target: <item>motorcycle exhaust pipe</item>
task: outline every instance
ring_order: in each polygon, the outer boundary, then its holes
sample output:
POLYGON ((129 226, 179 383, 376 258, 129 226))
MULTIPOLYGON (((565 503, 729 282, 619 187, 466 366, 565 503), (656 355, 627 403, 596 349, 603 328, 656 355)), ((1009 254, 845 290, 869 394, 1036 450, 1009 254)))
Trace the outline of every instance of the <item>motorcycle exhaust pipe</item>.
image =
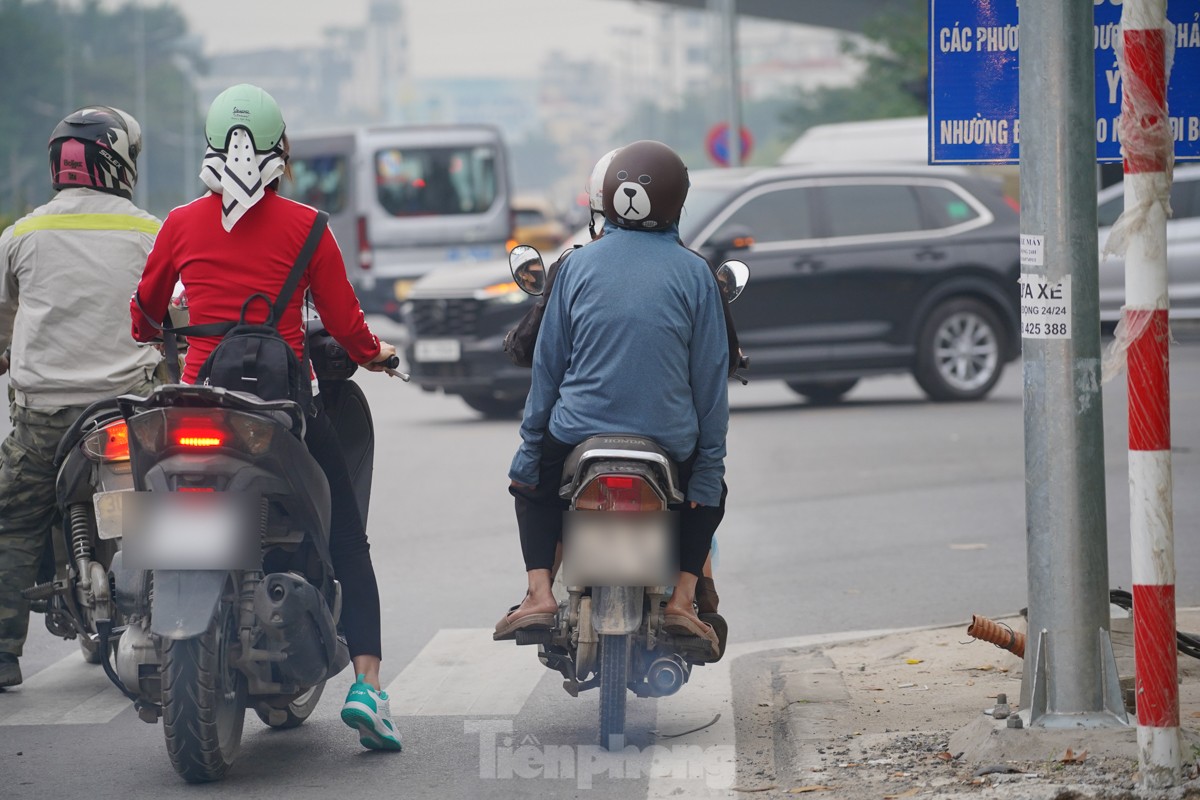
POLYGON ((344 650, 336 638, 336 628, 331 614, 316 588, 300 577, 289 573, 273 573, 265 576, 254 590, 254 614, 270 642, 270 650, 284 654, 285 658, 275 664, 282 679, 304 686, 313 686, 344 667, 345 662, 339 650, 344 650))
POLYGON ((651 663, 647 673, 647 681, 655 696, 662 697, 669 696, 677 692, 686 682, 689 676, 689 670, 687 664, 676 655, 660 657, 651 663))
POLYGON ((130 624, 117 641, 117 645, 113 656, 114 669, 122 684, 131 692, 140 696, 149 695, 142 683, 142 665, 159 665, 154 641, 140 624, 130 624))

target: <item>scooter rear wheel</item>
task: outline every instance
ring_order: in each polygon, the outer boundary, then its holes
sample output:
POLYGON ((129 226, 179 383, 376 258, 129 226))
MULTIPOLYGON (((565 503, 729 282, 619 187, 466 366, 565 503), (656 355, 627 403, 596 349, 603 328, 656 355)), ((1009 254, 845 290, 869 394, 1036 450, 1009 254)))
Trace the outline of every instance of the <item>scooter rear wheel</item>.
POLYGON ((629 649, 630 637, 626 635, 600 635, 600 743, 604 749, 612 751, 624 749, 625 716, 629 665, 629 649))
POLYGON ((221 779, 231 767, 240 744, 244 721, 247 691, 245 677, 231 664, 228 647, 237 641, 237 619, 236 608, 231 594, 221 600, 208 630, 196 638, 164 642, 162 672, 162 695, 163 725, 168 755, 175 770, 189 783, 203 783, 221 779))

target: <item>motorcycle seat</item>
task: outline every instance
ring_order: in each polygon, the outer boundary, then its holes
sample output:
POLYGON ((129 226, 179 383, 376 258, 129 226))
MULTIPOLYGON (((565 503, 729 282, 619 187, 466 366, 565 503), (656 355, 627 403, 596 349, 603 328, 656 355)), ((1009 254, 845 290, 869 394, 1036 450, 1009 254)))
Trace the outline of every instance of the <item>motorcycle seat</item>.
POLYGON ((601 434, 586 439, 574 447, 564 463, 560 485, 564 487, 572 485, 587 463, 598 458, 624 458, 649 462, 655 465, 669 485, 669 490, 678 486, 678 469, 673 459, 657 442, 647 437, 628 434, 601 434))

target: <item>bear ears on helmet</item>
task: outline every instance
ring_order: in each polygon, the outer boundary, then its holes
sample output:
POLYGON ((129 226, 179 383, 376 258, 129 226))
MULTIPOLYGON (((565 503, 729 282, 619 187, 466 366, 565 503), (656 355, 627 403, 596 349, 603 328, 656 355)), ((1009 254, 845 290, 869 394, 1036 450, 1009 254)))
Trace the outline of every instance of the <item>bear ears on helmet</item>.
POLYGON ((678 222, 689 187, 687 169, 682 160, 670 147, 658 141, 644 140, 629 144, 617 151, 608 165, 603 184, 603 208, 606 219, 620 227, 636 230, 660 230, 678 222))

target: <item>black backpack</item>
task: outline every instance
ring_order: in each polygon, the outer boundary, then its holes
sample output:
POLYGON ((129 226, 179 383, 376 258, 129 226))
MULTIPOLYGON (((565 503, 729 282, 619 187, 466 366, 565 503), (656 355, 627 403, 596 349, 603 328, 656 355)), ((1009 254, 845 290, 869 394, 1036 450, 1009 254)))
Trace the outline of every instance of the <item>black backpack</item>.
MULTIPOLYGON (((278 330, 277 315, 282 311, 278 302, 273 306, 266 295, 257 292, 244 301, 239 319, 225 334, 198 371, 197 383, 251 393, 265 400, 294 400, 307 408, 311 399, 311 377, 303 365, 308 363, 307 353, 302 361, 278 330), (260 299, 270 307, 267 319, 261 325, 246 322, 247 310, 256 299, 260 299)), ((281 294, 279 299, 289 299, 281 294)))
POLYGON ((254 293, 243 303, 238 321, 207 324, 173 329, 175 335, 198 336, 223 336, 200 368, 197 378, 199 383, 251 393, 265 400, 291 400, 297 402, 308 411, 312 410, 311 378, 306 340, 304 357, 300 358, 278 329, 279 322, 324 232, 328 219, 327 212, 319 212, 289 275, 274 302, 266 294, 254 293), (268 305, 268 317, 261 324, 247 323, 247 310, 257 299, 268 305))

